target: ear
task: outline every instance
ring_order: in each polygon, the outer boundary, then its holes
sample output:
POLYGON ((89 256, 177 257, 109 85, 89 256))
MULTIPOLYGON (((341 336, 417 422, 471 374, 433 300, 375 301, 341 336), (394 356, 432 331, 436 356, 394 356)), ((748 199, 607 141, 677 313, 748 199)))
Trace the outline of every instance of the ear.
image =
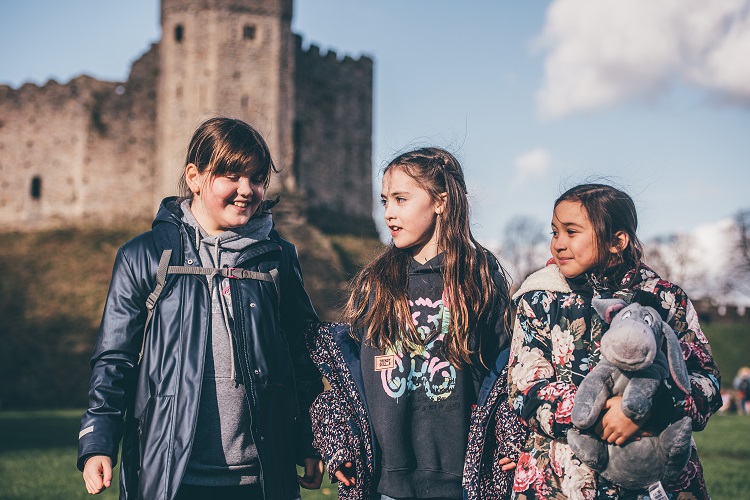
POLYGON ((439 201, 436 203, 435 212, 438 215, 442 215, 445 210, 447 203, 447 193, 441 193, 439 196, 439 201))
POLYGON ((196 165, 192 163, 188 163, 185 168, 185 178, 188 188, 195 194, 199 194, 201 183, 201 178, 202 176, 198 169, 196 165))
POLYGON ((610 299, 604 299, 594 298, 592 301, 592 305, 598 314, 605 322, 609 324, 618 312, 627 306, 627 303, 623 300, 614 298, 610 299))
POLYGON ((684 393, 689 395, 691 391, 690 387, 689 376, 678 338, 671 327, 666 322, 662 321, 662 332, 664 335, 667 348, 667 355, 670 374, 675 383, 684 393))
POLYGON ((609 249, 610 253, 615 254, 620 253, 626 249, 629 243, 629 235, 624 231, 618 231, 614 236, 615 239, 613 243, 614 243, 609 249))

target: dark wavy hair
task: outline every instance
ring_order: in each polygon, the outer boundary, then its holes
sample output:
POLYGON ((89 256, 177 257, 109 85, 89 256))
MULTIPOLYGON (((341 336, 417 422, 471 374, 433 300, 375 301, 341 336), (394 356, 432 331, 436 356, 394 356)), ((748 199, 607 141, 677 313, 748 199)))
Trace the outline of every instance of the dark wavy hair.
POLYGON ((640 268, 643 255, 643 247, 636 234, 638 223, 637 211, 633 200, 627 193, 607 184, 588 183, 575 186, 562 194, 554 203, 554 208, 563 201, 579 202, 585 210, 594 230, 597 252, 597 265, 591 270, 593 274, 607 281, 611 281, 616 277, 611 274, 625 268, 640 268), (618 244, 617 233, 624 231, 629 236, 629 243, 620 253, 614 254, 607 249, 618 244))
MULTIPOLYGON (((249 124, 241 120, 223 117, 214 117, 203 122, 195 131, 189 144, 185 161, 185 165, 194 164, 200 173, 209 172, 209 179, 229 174, 244 172, 250 164, 257 168, 257 172, 263 180, 264 189, 268 187, 272 173, 278 172, 266 142, 262 135, 249 124)), ((185 197, 192 197, 192 192, 188 189, 184 171, 179 182, 180 194, 185 197)))
MULTIPOLYGON (((497 264, 504 281, 498 285, 493 280, 487 251, 474 238, 470 229, 467 191, 462 169, 454 155, 440 148, 429 147, 406 152, 393 159, 383 171, 383 176, 393 169, 399 169, 411 177, 436 201, 446 196, 445 208, 440 217, 438 233, 438 248, 444 252, 443 282, 450 309, 450 326, 445 339, 446 358, 455 366, 460 367, 477 361, 485 365, 494 360, 482 359, 482 345, 491 345, 492 339, 486 339, 488 328, 478 328, 496 307, 507 323, 508 287, 504 270, 497 264), (477 337, 471 336, 475 332, 483 332, 477 337)), ((408 303, 408 269, 412 257, 409 249, 400 249, 391 244, 383 253, 361 271, 352 282, 350 296, 344 311, 344 320, 352 324, 355 337, 360 329, 364 331, 364 339, 358 339, 383 351, 394 348, 398 340, 408 349, 423 344, 412 321, 408 303)))

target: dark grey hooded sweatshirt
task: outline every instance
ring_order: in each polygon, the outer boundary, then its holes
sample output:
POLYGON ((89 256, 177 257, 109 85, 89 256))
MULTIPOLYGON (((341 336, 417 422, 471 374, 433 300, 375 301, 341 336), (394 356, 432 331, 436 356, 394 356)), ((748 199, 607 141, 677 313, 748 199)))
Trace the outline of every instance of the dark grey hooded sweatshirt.
MULTIPOLYGON (((251 417, 246 398, 245 385, 237 383, 237 370, 230 327, 233 320, 230 290, 228 279, 217 276, 211 282, 212 309, 211 328, 205 354, 206 358, 195 438, 183 483, 208 486, 224 486, 254 484, 259 482, 260 469, 257 451, 251 435, 251 417)), ((273 225, 271 213, 263 213, 254 217, 244 226, 226 231, 217 235, 209 236, 198 223, 190 209, 190 200, 184 200, 181 206, 185 223, 196 229, 196 244, 203 267, 233 267, 242 251, 250 245, 258 241, 267 240, 273 225)))

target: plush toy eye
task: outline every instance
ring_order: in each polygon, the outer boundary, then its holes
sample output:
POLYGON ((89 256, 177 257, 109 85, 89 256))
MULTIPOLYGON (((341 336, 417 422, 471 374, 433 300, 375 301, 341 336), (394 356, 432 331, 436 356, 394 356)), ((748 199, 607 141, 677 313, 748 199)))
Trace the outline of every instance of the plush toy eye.
POLYGON ((630 317, 632 312, 633 311, 627 311, 623 313, 622 312, 621 317, 620 315, 621 319, 625 319, 630 317))
POLYGON ((652 316, 650 314, 646 314, 643 316, 643 320, 647 325, 651 326, 653 322, 652 316))

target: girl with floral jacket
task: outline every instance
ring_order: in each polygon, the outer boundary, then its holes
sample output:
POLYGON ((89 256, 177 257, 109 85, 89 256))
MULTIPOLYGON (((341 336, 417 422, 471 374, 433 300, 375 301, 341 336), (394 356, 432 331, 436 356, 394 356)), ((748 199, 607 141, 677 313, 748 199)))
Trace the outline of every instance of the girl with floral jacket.
MULTIPOLYGON (((591 299, 615 297, 655 308, 678 336, 691 380, 691 394, 685 394, 667 379, 657 394, 650 418, 643 422, 633 422, 621 412, 620 397, 611 398, 595 430, 605 441, 620 446, 646 432, 656 432, 685 416, 692 418, 694 431, 703 430, 710 415, 721 407, 720 375, 693 305, 680 287, 662 279, 641 262, 642 248, 636 236, 637 216, 632 199, 625 193, 610 186, 598 184, 583 184, 570 189, 556 201, 553 215, 551 249, 554 263, 528 277, 514 296, 517 309, 509 369, 509 397, 520 418, 530 426, 531 434, 520 456, 513 485, 514 499, 540 498, 607 499, 634 498, 645 493, 628 491, 605 480, 578 459, 567 444, 566 433, 572 427, 571 416, 576 391, 583 378, 600 360, 600 341, 608 326, 591 307, 591 299)), ((662 487, 671 499, 708 498, 700 463, 694 443, 690 460, 678 479, 662 487)))

